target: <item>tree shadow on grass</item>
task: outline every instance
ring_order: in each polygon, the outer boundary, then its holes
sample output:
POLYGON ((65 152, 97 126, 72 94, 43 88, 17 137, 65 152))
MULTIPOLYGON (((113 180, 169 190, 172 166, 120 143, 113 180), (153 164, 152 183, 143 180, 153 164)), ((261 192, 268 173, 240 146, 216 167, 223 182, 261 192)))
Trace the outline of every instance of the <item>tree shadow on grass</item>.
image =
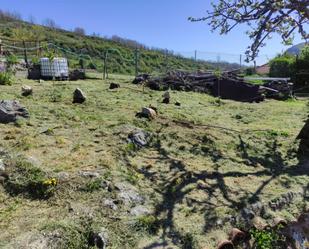
MULTIPOLYGON (((159 217, 163 232, 161 238, 163 243, 167 243, 167 238, 175 245, 188 249, 194 247, 193 241, 186 241, 186 235, 179 231, 175 225, 175 206, 179 203, 184 203, 188 206, 202 207, 199 211, 203 212, 205 222, 203 231, 206 233, 216 227, 216 221, 220 218, 216 212, 217 207, 224 206, 238 212, 247 205, 260 200, 260 196, 263 191, 269 184, 280 176, 285 174, 291 176, 307 175, 308 169, 304 168, 299 165, 291 166, 286 165, 286 159, 280 151, 280 147, 276 136, 268 140, 264 141, 264 150, 260 152, 258 148, 249 149, 249 145, 240 135, 238 149, 244 162, 248 162, 248 166, 255 166, 259 165, 259 170, 245 172, 236 170, 223 173, 216 171, 192 171, 187 168, 183 161, 175 160, 166 149, 162 146, 162 142, 158 135, 154 148, 158 153, 158 161, 166 163, 169 168, 168 176, 159 172, 154 172, 149 168, 143 169, 141 173, 153 183, 162 183, 158 187, 158 192, 162 197, 162 201, 155 206, 154 216, 159 217), (226 182, 228 178, 250 177, 248 176, 262 177, 265 179, 256 187, 254 192, 246 191, 243 195, 233 198, 238 193, 233 193, 226 182), (188 198, 189 193, 198 189, 204 191, 207 196, 206 200, 201 201, 188 198), (193 184, 197 185, 193 189, 187 187, 193 184), (199 180, 208 184, 199 185, 199 180), (214 192, 219 189, 220 196, 214 192)), ((157 248, 158 244, 154 243, 144 248, 150 249, 157 248)), ((215 164, 219 159, 215 157, 211 159, 215 164)), ((224 153, 218 152, 219 155, 224 153)))

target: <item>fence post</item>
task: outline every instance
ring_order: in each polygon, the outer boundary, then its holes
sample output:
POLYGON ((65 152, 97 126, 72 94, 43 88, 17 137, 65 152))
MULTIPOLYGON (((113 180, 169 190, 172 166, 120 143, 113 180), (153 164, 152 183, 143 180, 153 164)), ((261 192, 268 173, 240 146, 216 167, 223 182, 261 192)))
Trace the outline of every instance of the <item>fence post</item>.
POLYGON ((242 66, 242 55, 240 53, 240 69, 242 66))
POLYGON ((138 54, 138 50, 136 47, 135 52, 135 76, 138 76, 138 56, 139 58, 138 54))
POLYGON ((26 68, 29 69, 28 59, 27 55, 27 51, 25 41, 21 42, 23 43, 24 51, 24 57, 26 65, 26 68))
POLYGON ((104 54, 104 59, 103 64, 104 62, 103 69, 103 80, 105 80, 107 75, 106 76, 107 72, 107 51, 105 51, 104 54))
POLYGON ((197 50, 194 51, 194 55, 195 65, 196 71, 198 71, 198 67, 197 58, 197 50))
POLYGON ((166 48, 165 53, 165 62, 166 66, 165 69, 166 67, 166 71, 167 73, 169 69, 168 68, 169 64, 168 66, 168 51, 166 48))

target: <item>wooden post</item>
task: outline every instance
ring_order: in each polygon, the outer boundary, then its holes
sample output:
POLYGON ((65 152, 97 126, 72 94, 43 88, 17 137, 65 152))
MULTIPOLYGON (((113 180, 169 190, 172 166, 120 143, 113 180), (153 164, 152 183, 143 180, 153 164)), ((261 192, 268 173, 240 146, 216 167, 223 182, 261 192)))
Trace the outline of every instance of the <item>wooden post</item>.
POLYGON ((166 66, 166 72, 168 72, 168 51, 166 48, 165 53, 165 66, 166 64, 165 68, 166 66))
POLYGON ((103 77, 104 81, 106 79, 108 79, 107 63, 108 53, 108 51, 105 51, 104 54, 104 60, 103 73, 103 77))
POLYGON ((240 69, 242 66, 242 55, 240 53, 240 69))
POLYGON ((24 57, 26 65, 26 68, 29 69, 29 65, 27 55, 27 51, 25 41, 23 41, 24 53, 24 57))
POLYGON ((198 64, 196 63, 197 61, 197 50, 195 50, 194 53, 194 59, 195 63, 196 73, 198 70, 198 64))
POLYGON ((136 47, 135 52, 135 76, 138 76, 138 50, 136 47))

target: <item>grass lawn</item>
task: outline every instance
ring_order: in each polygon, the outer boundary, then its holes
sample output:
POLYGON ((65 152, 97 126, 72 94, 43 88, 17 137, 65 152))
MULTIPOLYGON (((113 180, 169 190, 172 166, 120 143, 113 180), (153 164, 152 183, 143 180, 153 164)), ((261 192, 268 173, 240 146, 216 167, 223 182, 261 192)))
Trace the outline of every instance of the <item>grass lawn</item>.
MULTIPOLYGON (((287 101, 267 100, 261 103, 243 103, 217 99, 205 94, 186 92, 171 92, 172 103, 168 105, 162 104, 162 92, 157 92, 131 84, 131 77, 111 75, 109 80, 90 80, 71 82, 37 82, 18 78, 13 86, 0 86, 0 99, 17 99, 30 111, 30 120, 21 120, 14 124, 0 124, 0 136, 1 146, 9 155, 5 160, 14 166, 18 160, 28 161, 49 177, 56 178, 58 183, 53 196, 47 200, 30 198, 21 194, 15 195, 0 187, 0 248, 22 248, 26 245, 35 245, 40 238, 58 232, 64 238, 57 248, 85 248, 87 229, 105 228, 109 235, 109 248, 188 248, 214 248, 218 241, 224 238, 231 227, 229 223, 219 224, 226 217, 235 215, 246 205, 259 201, 265 203, 289 191, 300 192, 307 186, 309 179, 308 172, 302 168, 296 154, 298 143, 295 139, 303 125, 309 109, 305 100, 287 101), (100 180, 107 180, 113 184, 127 182, 135 186, 146 199, 146 203, 152 212, 148 217, 134 218, 128 214, 128 207, 120 203, 118 210, 111 210, 102 206, 102 198, 116 198, 117 189, 107 190, 98 186, 95 179, 82 177, 80 171, 94 171, 100 174, 100 180), (128 144, 127 135, 135 126, 151 133, 152 140, 148 147, 136 149, 128 144), (135 117, 136 113, 150 104, 158 108, 158 117, 151 121, 135 117), (84 104, 72 104, 72 94, 76 87, 82 88, 88 98, 84 104), (34 92, 33 96, 23 98, 19 92, 23 83, 31 86, 34 92), (110 81, 122 84, 120 89, 108 90, 110 81), (173 105, 177 100, 182 106, 173 105)), ((297 216, 308 203, 302 200, 274 214, 270 212, 269 217, 280 216, 290 220, 297 216)))

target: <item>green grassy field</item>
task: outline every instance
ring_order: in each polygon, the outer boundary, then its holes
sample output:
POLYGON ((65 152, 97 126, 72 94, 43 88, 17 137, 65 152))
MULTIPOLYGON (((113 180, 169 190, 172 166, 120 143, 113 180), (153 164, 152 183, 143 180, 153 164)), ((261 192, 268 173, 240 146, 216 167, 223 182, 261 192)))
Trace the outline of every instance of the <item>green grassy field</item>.
MULTIPOLYGON (((1 148, 7 153, 3 155, 8 171, 17 176, 15 182, 29 181, 20 167, 38 168, 44 179, 57 179, 57 186, 51 189, 54 194, 49 199, 35 198, 27 193, 11 193, 4 182, 0 190, 0 248, 87 248, 87 237, 90 230, 97 230, 104 227, 109 235, 109 248, 214 248, 218 241, 224 238, 231 227, 229 223, 218 223, 225 217, 236 214, 249 203, 269 201, 288 191, 300 192, 309 182, 308 172, 297 158, 298 143, 295 138, 302 127, 308 111, 307 103, 301 100, 278 101, 272 100, 251 104, 217 99, 205 94, 186 92, 171 92, 172 103, 168 105, 162 104, 161 93, 130 84, 130 77, 112 75, 109 80, 90 80, 71 82, 37 82, 18 78, 12 86, 1 86, 0 99, 17 99, 30 111, 30 120, 21 120, 14 124, 0 124, 1 148), (129 214, 131 206, 119 201, 117 211, 102 206, 102 200, 106 198, 119 199, 117 187, 119 183, 131 184, 145 199, 145 205, 151 210, 151 214, 136 218, 129 214), (152 138, 149 146, 138 149, 128 144, 127 136, 135 127, 149 132, 152 138), (158 108, 158 117, 151 121, 135 117, 136 113, 150 104, 158 108), (83 90, 89 99, 83 104, 72 104, 72 93, 77 86, 83 90), (33 96, 23 98, 19 92, 23 83, 32 86, 34 91, 33 96), (82 177, 80 171, 95 172, 100 175, 96 178, 82 177), (110 81, 122 84, 120 89, 108 90, 110 81), (110 183, 110 190, 101 186, 104 180, 110 183), (182 106, 173 105, 177 100, 182 106)), ((290 220, 294 219, 308 203, 301 200, 275 214, 270 212, 269 217, 280 216, 290 220)))

